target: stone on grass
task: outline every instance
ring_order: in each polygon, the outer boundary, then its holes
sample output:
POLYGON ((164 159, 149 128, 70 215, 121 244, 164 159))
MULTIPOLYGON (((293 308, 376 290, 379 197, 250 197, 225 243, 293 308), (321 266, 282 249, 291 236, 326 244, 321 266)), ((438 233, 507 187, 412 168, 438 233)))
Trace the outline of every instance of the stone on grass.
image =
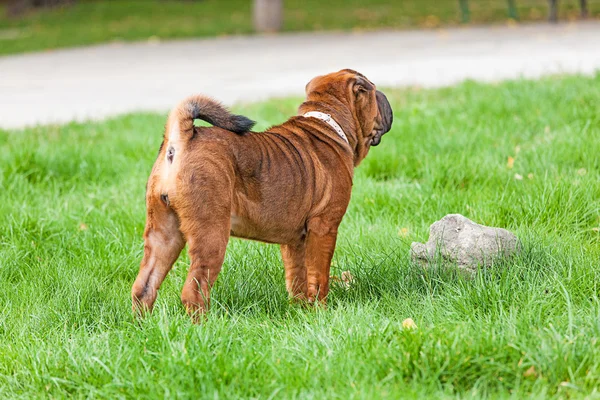
POLYGON ((514 234, 504 229, 484 226, 478 224, 459 214, 450 214, 431 225, 429 241, 425 244, 414 242, 411 246, 411 255, 413 260, 419 262, 425 267, 435 264, 438 259, 444 261, 443 265, 449 263, 470 274, 476 273, 478 266, 487 266, 501 258, 507 258, 520 251, 520 243, 514 234))

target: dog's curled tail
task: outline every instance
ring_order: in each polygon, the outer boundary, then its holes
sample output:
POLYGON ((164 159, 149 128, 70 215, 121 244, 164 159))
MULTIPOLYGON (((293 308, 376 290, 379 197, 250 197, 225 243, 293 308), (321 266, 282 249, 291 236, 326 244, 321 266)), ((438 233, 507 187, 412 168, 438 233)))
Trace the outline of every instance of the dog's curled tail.
POLYGON ((255 122, 244 116, 232 114, 229 110, 220 103, 208 97, 200 95, 196 95, 187 98, 171 111, 169 118, 169 125, 167 131, 173 130, 173 123, 178 123, 178 131, 191 133, 193 129, 193 124, 195 119, 200 119, 205 121, 214 126, 240 134, 247 132, 254 126, 255 122))

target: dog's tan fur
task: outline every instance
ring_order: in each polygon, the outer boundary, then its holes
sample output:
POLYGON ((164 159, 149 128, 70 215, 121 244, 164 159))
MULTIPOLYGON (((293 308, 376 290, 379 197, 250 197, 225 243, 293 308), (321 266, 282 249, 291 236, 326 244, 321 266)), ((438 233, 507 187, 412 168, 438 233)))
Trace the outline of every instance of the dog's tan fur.
POLYGON ((299 115, 264 132, 248 132, 254 124, 245 117, 233 115, 217 103, 205 97, 197 96, 185 100, 171 112, 166 125, 164 140, 147 185, 147 220, 144 234, 145 246, 139 274, 132 288, 133 307, 135 311, 151 310, 162 282, 187 241, 191 264, 181 297, 188 312, 197 316, 208 308, 210 290, 221 269, 229 237, 233 236, 280 244, 286 275, 286 285, 290 296, 310 301, 325 301, 329 288, 329 272, 339 225, 349 203, 354 169, 390 128, 392 120, 391 108, 384 95, 364 76, 352 70, 341 71, 315 78, 306 87, 307 99, 299 108, 299 115), (331 115, 347 134, 348 144, 323 120, 301 116, 308 111, 320 111, 331 115), (214 127, 193 127, 194 117, 212 122, 214 127))

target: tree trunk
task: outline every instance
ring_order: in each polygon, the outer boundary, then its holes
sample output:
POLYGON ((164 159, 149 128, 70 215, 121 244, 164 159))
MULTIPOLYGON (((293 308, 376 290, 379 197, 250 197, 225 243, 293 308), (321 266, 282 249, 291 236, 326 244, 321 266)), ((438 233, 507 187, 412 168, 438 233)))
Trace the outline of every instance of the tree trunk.
POLYGON ((518 21, 519 19, 519 17, 515 2, 515 0, 508 0, 508 10, 509 18, 514 19, 512 20, 518 21))
POLYGON ((468 23, 470 20, 470 14, 469 10, 468 1, 466 0, 459 0, 459 4, 461 12, 461 18, 463 23, 468 23))
POLYGON ((581 19, 582 17, 584 19, 588 17, 588 13, 587 0, 580 0, 581 15, 581 19))
POLYGON ((254 8, 253 12, 254 16, 254 27, 257 32, 276 32, 282 29, 283 21, 283 0, 254 0, 254 8))
POLYGON ((549 4, 550 8, 549 13, 549 21, 553 23, 557 23, 558 21, 558 0, 549 0, 549 4))

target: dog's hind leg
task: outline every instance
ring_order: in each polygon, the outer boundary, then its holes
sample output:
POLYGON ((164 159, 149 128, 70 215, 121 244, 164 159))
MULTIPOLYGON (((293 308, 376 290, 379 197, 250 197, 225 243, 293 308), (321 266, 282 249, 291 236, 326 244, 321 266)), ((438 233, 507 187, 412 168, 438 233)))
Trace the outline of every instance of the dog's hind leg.
POLYGON ((153 195, 149 195, 147 199, 147 219, 144 234, 144 254, 141 263, 139 273, 132 288, 132 300, 134 313, 142 314, 146 311, 151 311, 157 296, 158 289, 180 254, 185 244, 184 238, 179 228, 179 221, 176 214, 168 205, 168 198, 153 195))
POLYGON ((290 297, 297 300, 306 300, 307 284, 307 276, 305 262, 306 245, 304 239, 300 242, 295 244, 287 244, 281 245, 281 253, 285 269, 286 287, 290 297))
POLYGON ((230 188, 222 191, 216 190, 206 190, 194 204, 190 204, 178 211, 181 221, 181 229, 188 243, 188 250, 190 258, 190 268, 182 290, 181 299, 184 306, 194 322, 199 322, 201 315, 208 311, 210 300, 210 291, 215 282, 222 267, 230 234, 230 201, 227 193, 230 193, 230 188), (217 192, 221 192, 220 196, 217 192))

